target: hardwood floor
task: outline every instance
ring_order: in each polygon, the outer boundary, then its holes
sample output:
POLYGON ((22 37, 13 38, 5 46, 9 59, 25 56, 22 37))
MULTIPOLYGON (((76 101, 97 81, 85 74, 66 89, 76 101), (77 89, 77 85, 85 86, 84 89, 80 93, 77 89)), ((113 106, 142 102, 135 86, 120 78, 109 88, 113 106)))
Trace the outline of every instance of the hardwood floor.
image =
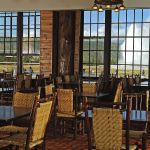
POLYGON ((58 137, 56 138, 48 137, 46 141, 46 150, 88 150, 87 136, 85 135, 78 135, 75 141, 72 137, 58 137))

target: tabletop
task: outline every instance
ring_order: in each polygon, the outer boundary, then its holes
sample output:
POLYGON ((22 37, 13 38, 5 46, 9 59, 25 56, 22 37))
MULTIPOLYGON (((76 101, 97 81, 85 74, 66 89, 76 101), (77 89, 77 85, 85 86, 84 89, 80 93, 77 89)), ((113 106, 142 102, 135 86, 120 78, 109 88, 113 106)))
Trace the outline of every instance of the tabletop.
POLYGON ((10 121, 11 121, 24 117, 29 116, 31 111, 31 108, 18 107, 8 106, 0 106, 0 124, 6 123, 10 121))
MULTIPOLYGON (((150 121, 150 112, 147 112, 143 110, 142 111, 132 110, 131 113, 130 120, 132 121, 143 122, 150 121)), ((91 118, 92 118, 92 110, 88 110, 88 117, 91 118)), ((122 115, 123 120, 126 120, 126 112, 123 112, 122 115)), ((85 113, 84 114, 83 112, 82 117, 85 117, 85 113)))
POLYGON ((107 96, 111 95, 109 94, 111 93, 100 92, 96 93, 98 92, 94 93, 84 93, 80 92, 78 95, 78 97, 82 97, 93 98, 97 98, 95 99, 101 98, 107 96))

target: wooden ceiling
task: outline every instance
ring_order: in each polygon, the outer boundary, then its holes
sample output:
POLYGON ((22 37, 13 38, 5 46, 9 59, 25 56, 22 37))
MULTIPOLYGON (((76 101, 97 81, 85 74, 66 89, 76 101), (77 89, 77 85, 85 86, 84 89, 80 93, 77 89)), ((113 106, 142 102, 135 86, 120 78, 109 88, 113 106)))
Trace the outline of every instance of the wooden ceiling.
MULTIPOLYGON (((94 0, 1 0, 0 9, 0 11, 15 11, 32 10, 58 10, 79 9, 90 9, 92 5, 94 0)), ((146 7, 150 7, 150 0, 124 0, 125 2, 125 6, 128 7, 132 7, 136 8, 138 7, 142 8, 146 7)))

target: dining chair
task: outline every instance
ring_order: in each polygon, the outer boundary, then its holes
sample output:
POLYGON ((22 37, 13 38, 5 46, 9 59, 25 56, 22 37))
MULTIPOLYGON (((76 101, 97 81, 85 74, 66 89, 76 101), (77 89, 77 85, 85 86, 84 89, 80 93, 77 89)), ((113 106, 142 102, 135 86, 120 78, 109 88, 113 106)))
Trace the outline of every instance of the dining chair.
POLYGON ((21 146, 24 150, 28 150, 36 146, 41 145, 42 145, 42 150, 45 150, 45 142, 46 132, 50 115, 51 113, 52 105, 53 101, 45 101, 47 102, 39 103, 38 104, 35 108, 33 112, 32 110, 30 125, 26 133, 19 133, 13 134, 10 136, 0 140, 0 144, 10 144, 15 146, 19 149, 21 146))
MULTIPOLYGON (((84 95, 96 95, 97 91, 97 83, 91 82, 84 82, 82 85, 82 91, 84 95)), ((87 100, 88 106, 89 108, 92 107, 95 102, 95 98, 88 98, 88 102, 87 100)))
POLYGON ((60 126, 60 130, 62 134, 65 132, 67 126, 65 126, 65 122, 67 125, 67 122, 71 121, 73 123, 73 127, 71 127, 71 131, 72 129, 74 132, 74 138, 76 138, 77 132, 77 127, 78 121, 81 126, 82 126, 82 123, 81 116, 83 112, 83 110, 79 110, 78 108, 77 99, 77 95, 76 90, 68 89, 57 89, 57 109, 55 123, 55 128, 59 120, 60 126))
POLYGON ((16 81, 16 91, 18 91, 23 88, 24 84, 23 86, 24 82, 24 74, 21 74, 17 76, 16 81))
POLYGON ((138 121, 134 121, 132 122, 131 120, 130 131, 130 139, 133 141, 135 141, 140 144, 142 140, 143 135, 148 133, 148 126, 149 118, 148 120, 149 116, 148 114, 149 110, 149 91, 144 91, 146 92, 132 93, 125 93, 124 95, 124 99, 122 99, 126 101, 131 100, 132 104, 131 102, 131 108, 135 113, 131 116, 133 117, 138 121), (143 123, 139 123, 141 122, 137 120, 144 119, 141 117, 144 117, 145 118, 143 123))
POLYGON ((51 84, 47 85, 45 87, 45 96, 47 96, 53 94, 53 90, 54 86, 51 84))
POLYGON ((24 88, 26 89, 30 89, 31 87, 31 85, 32 75, 28 74, 27 73, 24 77, 24 88))
MULTIPOLYGON (((126 136, 125 146, 123 143, 122 135, 123 123, 122 112, 119 108, 114 108, 112 103, 112 107, 105 106, 101 107, 100 106, 96 107, 93 107, 92 116, 92 120, 91 124, 89 118, 88 113, 88 109, 85 109, 85 114, 86 124, 88 139, 88 150, 94 150, 92 149, 101 150, 121 150, 125 149, 130 150, 128 149, 134 150, 136 149, 136 145, 128 145, 129 143, 129 134, 128 129, 129 129, 128 127, 126 131, 127 137, 126 136)), ((128 119, 129 115, 127 115, 126 119, 128 119)), ((114 102, 115 106, 116 106, 117 102, 116 105, 114 102)))
MULTIPOLYGON (((15 107, 32 108, 33 106, 34 101, 38 99, 37 98, 38 93, 26 93, 16 92, 13 97, 13 106, 15 107)), ((13 121, 11 125, 7 125, 2 127, 0 127, 0 132, 14 133, 19 132, 25 132, 26 130, 27 129, 21 127, 26 127, 24 126, 28 127, 30 121, 30 117, 23 117, 25 118, 21 118, 17 120, 13 121)))
POLYGON ((56 88, 63 88, 63 81, 62 76, 58 76, 56 77, 55 78, 55 82, 56 88))
POLYGON ((16 92, 13 96, 13 106, 16 107, 26 107, 31 108, 32 106, 33 100, 35 96, 38 96, 38 92, 33 92, 35 93, 31 92, 33 93, 28 93, 16 92))

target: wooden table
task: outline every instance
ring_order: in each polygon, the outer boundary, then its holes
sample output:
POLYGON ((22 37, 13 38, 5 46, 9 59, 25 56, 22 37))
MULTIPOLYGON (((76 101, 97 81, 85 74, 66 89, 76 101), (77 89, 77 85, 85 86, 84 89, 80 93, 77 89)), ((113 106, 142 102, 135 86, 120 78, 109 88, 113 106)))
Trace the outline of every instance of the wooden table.
POLYGON ((8 106, 0 106, 0 125, 3 125, 11 122, 12 121, 16 120, 23 117, 29 116, 31 111, 31 108, 18 107, 8 106))
POLYGON ((150 82, 146 81, 143 81, 138 84, 133 84, 133 88, 134 88, 139 91, 145 90, 149 90, 150 86, 150 82))

